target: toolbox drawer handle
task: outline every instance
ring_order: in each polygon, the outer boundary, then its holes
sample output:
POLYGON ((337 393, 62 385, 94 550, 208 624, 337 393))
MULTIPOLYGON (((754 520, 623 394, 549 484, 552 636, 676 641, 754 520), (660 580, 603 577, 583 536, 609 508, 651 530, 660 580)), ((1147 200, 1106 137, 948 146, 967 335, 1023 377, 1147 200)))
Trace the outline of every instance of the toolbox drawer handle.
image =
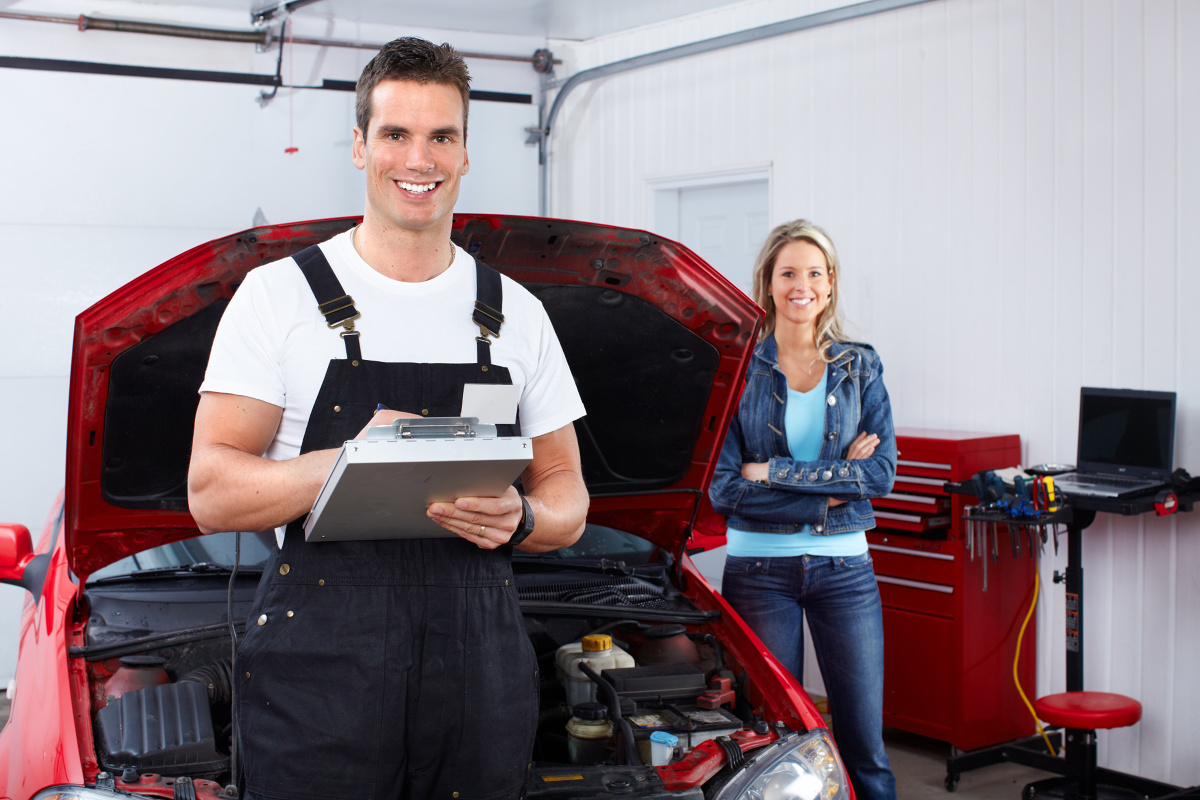
POLYGON ((943 585, 905 579, 888 576, 876 575, 877 583, 883 583, 936 592, 947 594, 953 594, 953 587, 943 585))
POLYGON ((950 561, 954 561, 954 555, 950 554, 936 553, 877 544, 868 544, 869 550, 874 550, 924 558, 950 561))
POLYGON ((925 462, 909 460, 898 460, 896 465, 901 466, 921 468, 943 470, 950 471, 953 465, 935 462, 925 462))

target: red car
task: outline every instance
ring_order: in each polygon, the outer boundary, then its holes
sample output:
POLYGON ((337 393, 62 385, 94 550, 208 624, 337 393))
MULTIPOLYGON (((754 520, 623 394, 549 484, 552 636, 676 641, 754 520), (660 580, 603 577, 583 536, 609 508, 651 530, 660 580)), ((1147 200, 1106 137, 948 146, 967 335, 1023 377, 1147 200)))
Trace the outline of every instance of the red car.
MULTIPOLYGON (((835 745, 812 701, 693 566, 683 548, 694 533, 720 522, 706 506, 705 493, 761 322, 761 310, 688 249, 641 231, 537 218, 459 215, 452 234, 460 247, 524 284, 542 300, 559 335, 589 414, 576 424, 591 501, 587 530, 576 545, 543 555, 517 553, 514 562, 529 636, 544 667, 539 726, 526 798, 608 797, 741 799, 853 797, 835 745), (583 687, 600 705, 568 707, 571 677, 555 666, 558 651, 579 650, 583 636, 609 637, 628 660, 598 673, 583 687)), ((0 580, 27 588, 10 721, 0 735, 0 797, 18 800, 117 797, 226 798, 237 796, 231 771, 233 637, 240 633, 274 534, 200 534, 188 512, 185 486, 193 419, 211 341, 223 309, 247 272, 343 231, 358 221, 348 218, 256 228, 202 245, 146 273, 78 316, 71 374, 66 489, 35 546, 23 525, 0 525, 0 580)))

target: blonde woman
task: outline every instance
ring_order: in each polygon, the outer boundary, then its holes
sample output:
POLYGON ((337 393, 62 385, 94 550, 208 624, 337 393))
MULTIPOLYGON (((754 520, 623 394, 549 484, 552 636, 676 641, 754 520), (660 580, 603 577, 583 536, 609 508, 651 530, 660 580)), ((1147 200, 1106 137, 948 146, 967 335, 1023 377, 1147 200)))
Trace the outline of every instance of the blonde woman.
POLYGON ((830 704, 834 734, 858 799, 896 798, 895 782, 882 741, 883 640, 881 605, 864 531, 876 526, 869 499, 889 493, 895 476, 896 448, 890 405, 878 356, 871 346, 845 340, 838 317, 839 265, 833 242, 822 229, 803 219, 775 227, 765 242, 754 267, 755 300, 767 311, 763 334, 753 356, 739 410, 728 431, 710 493, 715 509, 728 517, 728 544, 722 594, 798 681, 802 680, 804 651, 802 621, 806 614, 830 704))

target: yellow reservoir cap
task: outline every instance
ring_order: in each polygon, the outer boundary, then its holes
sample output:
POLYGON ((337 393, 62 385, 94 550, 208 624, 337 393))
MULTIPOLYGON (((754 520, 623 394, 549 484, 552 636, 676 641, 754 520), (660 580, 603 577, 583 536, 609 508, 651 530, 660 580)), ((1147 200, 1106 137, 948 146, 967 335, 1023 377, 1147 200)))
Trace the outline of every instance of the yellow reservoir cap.
POLYGON ((608 650, 612 649, 612 637, 606 634, 590 634, 582 637, 582 650, 585 652, 596 652, 608 650))

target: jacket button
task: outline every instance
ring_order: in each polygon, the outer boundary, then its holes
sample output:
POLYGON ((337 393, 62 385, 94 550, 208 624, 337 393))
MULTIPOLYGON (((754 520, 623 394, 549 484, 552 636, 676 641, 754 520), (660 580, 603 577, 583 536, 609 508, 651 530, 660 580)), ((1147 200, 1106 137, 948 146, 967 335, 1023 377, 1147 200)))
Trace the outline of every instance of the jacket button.
POLYGON ((842 467, 838 473, 839 477, 846 477, 849 475, 849 471, 847 467, 842 467))
POLYGON ((286 613, 286 617, 290 618, 294 617, 294 611, 290 610, 289 609, 286 613))
POLYGON ((335 405, 332 410, 336 413, 340 413, 341 409, 340 405, 335 405))
POLYGON ((836 432, 829 432, 826 438, 831 441, 835 440, 837 435, 836 432))
POLYGON ((821 480, 830 480, 833 475, 832 471, 828 470, 821 473, 821 480))
POLYGON ((268 620, 267 614, 262 614, 257 620, 257 625, 262 626, 266 624, 268 620))
POLYGON ((837 402, 836 396, 830 395, 827 399, 827 404, 831 406, 835 406, 837 402))
POLYGON ((426 409, 422 409, 421 414, 424 416, 428 416, 430 410, 426 409))
POLYGON ((823 525, 818 524, 814 526, 813 526, 815 533, 819 533, 823 531, 823 525))
POLYGON ((808 480, 813 481, 817 480, 818 474, 818 473, 814 471, 808 474, 808 480))
POLYGON ((325 585, 325 581, 323 579, 319 579, 318 584, 319 586, 323 586, 325 585))
POLYGON ((290 571, 290 567, 287 563, 280 565, 279 572, 280 575, 287 575, 290 571))
POLYGON ((788 471, 785 467, 785 469, 781 470, 779 474, 780 479, 781 478, 786 478, 788 473, 788 471))

